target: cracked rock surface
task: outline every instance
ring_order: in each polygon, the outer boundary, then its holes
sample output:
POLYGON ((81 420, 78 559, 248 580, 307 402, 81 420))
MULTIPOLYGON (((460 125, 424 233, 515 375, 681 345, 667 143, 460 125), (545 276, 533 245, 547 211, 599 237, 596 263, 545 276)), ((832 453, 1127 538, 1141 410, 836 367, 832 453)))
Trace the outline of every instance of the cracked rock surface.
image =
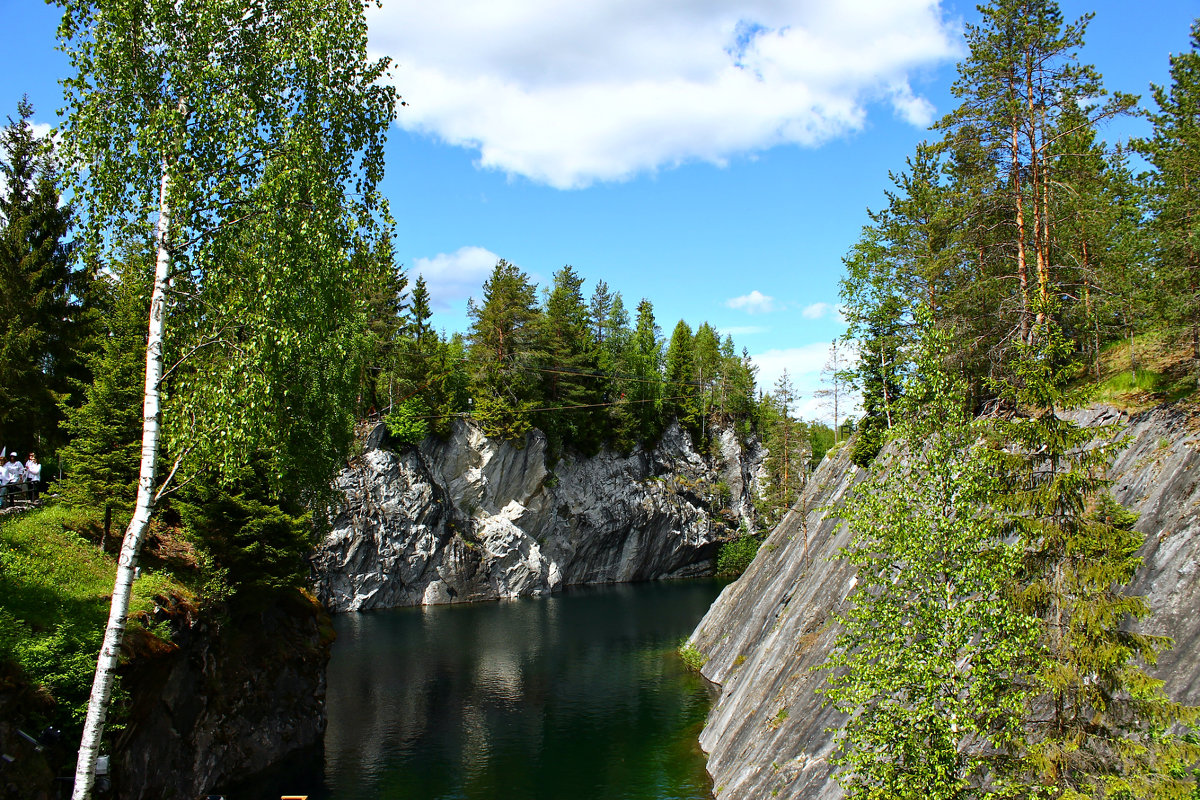
POLYGON ((533 430, 519 445, 487 438, 477 426, 459 419, 449 437, 394 451, 383 446, 382 429, 371 434, 364 455, 341 474, 337 484, 345 500, 314 558, 318 596, 332 612, 542 595, 575 584, 624 582, 708 574, 720 544, 734 535, 741 520, 752 514, 763 454, 757 446, 742 450, 731 432, 720 433, 712 461, 697 454, 684 430, 672 424, 654 449, 636 449, 627 456, 606 451, 589 458, 567 454, 548 467, 545 437, 533 430))

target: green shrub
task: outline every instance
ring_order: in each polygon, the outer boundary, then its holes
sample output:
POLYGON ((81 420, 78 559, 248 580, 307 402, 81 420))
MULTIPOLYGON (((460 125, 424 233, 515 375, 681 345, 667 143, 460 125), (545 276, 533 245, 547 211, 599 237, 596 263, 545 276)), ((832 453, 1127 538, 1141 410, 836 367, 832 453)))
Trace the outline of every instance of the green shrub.
POLYGON ((210 580, 205 593, 215 595, 209 599, 223 599, 222 594, 235 594, 245 589, 276 590, 304 585, 309 575, 308 557, 314 545, 314 531, 310 514, 297 508, 271 501, 250 489, 235 493, 221 489, 208 489, 188 498, 190 502, 180 503, 180 511, 189 537, 200 551, 201 559, 210 580), (220 584, 228 584, 228 592, 224 592, 220 584))
POLYGON ((685 639, 681 641, 677 652, 686 667, 691 670, 699 672, 706 663, 708 658, 685 639))
POLYGON ((416 445, 421 443, 430 433, 429 419, 432 411, 421 397, 412 397, 403 402, 385 418, 386 427, 391 436, 399 443, 416 445))
POLYGON ((745 571, 753 560, 761 543, 759 537, 751 535, 744 535, 723 544, 718 552, 717 563, 717 576, 722 577, 737 577, 745 571))

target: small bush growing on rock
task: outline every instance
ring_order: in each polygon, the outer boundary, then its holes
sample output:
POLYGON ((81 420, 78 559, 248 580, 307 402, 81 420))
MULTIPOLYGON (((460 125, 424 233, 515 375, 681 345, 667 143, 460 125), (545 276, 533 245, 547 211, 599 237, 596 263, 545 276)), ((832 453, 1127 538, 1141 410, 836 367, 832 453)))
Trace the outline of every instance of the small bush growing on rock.
POLYGON ((717 576, 722 577, 736 577, 741 575, 748 567, 753 560, 760 545, 759 537, 752 535, 743 535, 722 545, 717 558, 717 576))
POLYGON ((689 669, 699 672, 706 663, 708 658, 690 643, 685 638, 681 643, 678 649, 678 653, 684 664, 689 669))
POLYGON ((424 400, 419 397, 413 397, 403 402, 385 418, 385 423, 390 434, 396 442, 404 444, 420 444, 429 434, 429 421, 430 411, 424 400))

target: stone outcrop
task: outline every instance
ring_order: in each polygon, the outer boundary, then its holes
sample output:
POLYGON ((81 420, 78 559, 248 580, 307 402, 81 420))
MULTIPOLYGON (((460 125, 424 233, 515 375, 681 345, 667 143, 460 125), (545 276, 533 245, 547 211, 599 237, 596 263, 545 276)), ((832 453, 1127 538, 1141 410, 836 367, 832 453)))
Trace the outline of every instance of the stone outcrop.
POLYGON ((342 473, 337 484, 345 499, 314 559, 319 597, 333 611, 508 598, 545 594, 573 584, 636 581, 707 573, 720 544, 735 534, 741 519, 752 514, 761 450, 743 451, 730 431, 720 434, 713 464, 695 451, 686 432, 672 424, 656 447, 622 455, 606 451, 589 459, 566 453, 549 467, 544 436, 532 430, 519 445, 487 438, 475 424, 459 420, 446 440, 427 439, 420 447, 386 448, 381 427, 368 436, 365 454, 342 473))
MULTIPOLYGON (((820 465, 801 497, 764 543, 748 571, 723 592, 691 637, 691 642, 707 659, 701 672, 721 688, 701 738, 718 800, 745 800, 769 797, 798 800, 829 800, 843 796, 828 760, 833 746, 828 729, 842 722, 814 691, 825 683, 825 675, 814 668, 825 662, 838 632, 834 616, 843 610, 855 578, 850 566, 835 555, 851 542, 848 530, 837 518, 825 518, 824 507, 836 506, 864 473, 851 465, 846 447, 820 465)), ((1172 636, 1177 645, 1161 657, 1156 673, 1173 699, 1192 704, 1200 703, 1200 616, 1195 613, 1200 597, 1200 420, 1177 409, 1162 408, 1128 418, 1111 409, 1100 408, 1077 412, 1072 416, 1083 425, 1118 423, 1127 442, 1109 471, 1115 499, 1140 516, 1136 528, 1146 534, 1142 566, 1129 589, 1148 598, 1153 613, 1143 626, 1147 632, 1172 636)))
POLYGON ((132 656, 122 678, 132 700, 126 727, 115 740, 112 776, 115 796, 125 800, 191 799, 238 781, 277 762, 293 751, 321 742, 325 727, 325 670, 334 636, 329 617, 311 596, 294 591, 275 598, 266 607, 254 608, 252 599, 241 598, 242 609, 232 611, 227 619, 195 620, 187 609, 161 607, 156 615, 176 628, 171 645, 143 634, 125 643, 132 656))

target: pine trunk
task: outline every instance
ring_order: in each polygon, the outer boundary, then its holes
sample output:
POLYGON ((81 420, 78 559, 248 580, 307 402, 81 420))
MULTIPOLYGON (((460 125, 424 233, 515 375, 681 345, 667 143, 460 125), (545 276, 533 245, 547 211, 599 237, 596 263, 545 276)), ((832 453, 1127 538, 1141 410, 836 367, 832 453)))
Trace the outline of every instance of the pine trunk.
MULTIPOLYGON (((1021 340, 1028 344, 1031 339, 1031 328, 1028 313, 1028 282, 1025 245, 1026 231, 1020 174, 1019 137, 1020 133, 1018 121, 1015 116, 1011 121, 1011 187, 1015 213, 1017 271, 1020 295, 1020 324, 1021 340)), ((1015 97, 1015 76, 1010 76, 1010 98, 1015 97)))
POLYGON ((155 277, 149 315, 146 357, 142 447, 138 490, 135 508, 121 547, 106 631, 98 660, 78 755, 72 800, 85 800, 91 796, 94 774, 126 622, 138 557, 153 507, 159 447, 160 417, 159 385, 163 370, 162 346, 165 314, 165 295, 171 262, 168 244, 170 234, 169 173, 164 159, 161 180, 155 277))

